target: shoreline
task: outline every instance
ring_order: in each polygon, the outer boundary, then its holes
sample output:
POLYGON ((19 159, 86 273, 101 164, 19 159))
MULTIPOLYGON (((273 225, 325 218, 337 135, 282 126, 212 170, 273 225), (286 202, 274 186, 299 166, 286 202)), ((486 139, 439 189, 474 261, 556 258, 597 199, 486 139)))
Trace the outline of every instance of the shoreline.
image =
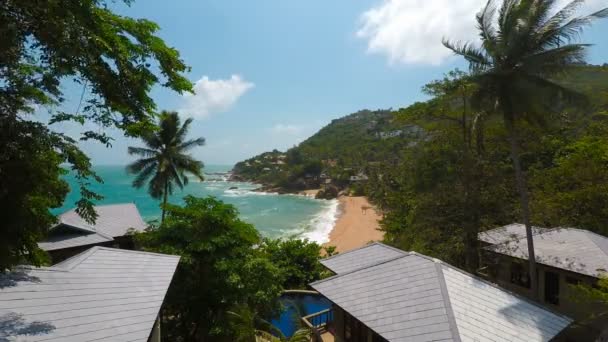
MULTIPOLYGON (((362 247, 372 242, 383 240, 384 233, 379 230, 380 226, 379 222, 382 217, 369 202, 366 197, 353 197, 342 195, 336 199, 327 201, 337 201, 337 206, 333 210, 329 207, 329 212, 333 217, 322 215, 315 217, 317 228, 302 235, 302 237, 315 241, 328 241, 320 244, 324 247, 328 247, 332 246, 336 247, 336 252, 342 253, 351 250, 362 247)), ((289 192, 276 188, 271 188, 262 184, 242 180, 238 182, 253 184, 257 188, 248 191, 256 193, 261 193, 282 196, 286 195, 299 196, 315 199, 317 194, 322 189, 313 189, 289 192)), ((228 181, 235 182, 235 180, 229 180, 228 181)))
POLYGON ((364 246, 373 241, 382 241, 384 233, 378 230, 380 227, 379 221, 382 217, 369 202, 366 197, 354 197, 342 196, 338 198, 339 204, 339 214, 334 226, 329 235, 329 242, 323 244, 324 247, 332 246, 336 246, 336 251, 341 253, 364 246))

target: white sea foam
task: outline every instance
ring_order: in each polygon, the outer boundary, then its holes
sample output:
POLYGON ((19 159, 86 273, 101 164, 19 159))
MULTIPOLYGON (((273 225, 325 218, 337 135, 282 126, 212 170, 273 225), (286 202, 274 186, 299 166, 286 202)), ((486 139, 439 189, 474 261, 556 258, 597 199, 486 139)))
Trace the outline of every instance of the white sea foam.
POLYGON ((339 201, 335 199, 328 201, 327 206, 318 214, 312 219, 309 226, 311 230, 302 234, 302 237, 321 244, 329 242, 329 238, 331 231, 332 231, 339 216, 339 201))
POLYGON ((250 189, 230 189, 224 191, 224 195, 227 197, 239 197, 258 196, 278 195, 278 193, 263 192, 253 191, 250 189))

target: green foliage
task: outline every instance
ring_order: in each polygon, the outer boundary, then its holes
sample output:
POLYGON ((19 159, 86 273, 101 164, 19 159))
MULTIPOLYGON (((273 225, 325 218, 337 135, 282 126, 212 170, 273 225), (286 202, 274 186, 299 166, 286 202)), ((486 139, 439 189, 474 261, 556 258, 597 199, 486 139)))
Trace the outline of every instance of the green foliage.
POLYGON ((299 240, 275 241, 260 238, 259 234, 253 226, 240 220, 236 208, 213 198, 197 198, 190 196, 184 198, 186 206, 167 205, 167 217, 163 224, 144 233, 136 234, 136 239, 144 250, 182 256, 165 302, 163 334, 167 340, 176 341, 207 340, 220 341, 245 340, 261 329, 269 332, 270 326, 264 319, 276 315, 280 308, 278 300, 284 288, 303 287, 309 282, 320 279, 323 268, 320 263, 320 246, 314 243, 299 240))
POLYGON ((361 171, 367 171, 370 165, 383 161, 391 161, 396 162, 398 153, 423 137, 423 133, 419 127, 395 120, 391 110, 380 110, 374 111, 364 110, 335 120, 299 145, 290 149, 285 154, 278 151, 268 152, 236 164, 234 170, 234 174, 244 179, 274 186, 289 190, 298 190, 318 188, 323 184, 319 176, 323 173, 332 179, 334 185, 344 187, 349 184, 349 177, 361 171), (381 135, 395 132, 395 136, 381 135), (277 165, 279 159, 282 163, 277 165))
POLYGON ((273 240, 265 239, 260 247, 262 253, 266 254, 271 262, 281 268, 285 276, 283 287, 287 289, 306 289, 309 283, 320 279, 326 272, 324 267, 320 264, 321 254, 321 246, 313 242, 306 240, 273 240))
POLYGON ((608 277, 604 276, 597 281, 596 286, 590 286, 583 284, 576 285, 575 289, 577 290, 577 299, 584 302, 597 303, 603 304, 608 306, 608 277))
POLYGON ((477 270, 479 263, 477 234, 483 229, 511 220, 513 194, 504 178, 509 174, 508 153, 502 144, 504 133, 494 121, 485 122, 485 113, 473 110, 470 99, 473 86, 462 72, 455 71, 448 74, 444 79, 432 82, 424 90, 435 98, 425 103, 417 103, 396 113, 398 120, 423 127, 429 136, 401 153, 399 164, 393 165, 385 162, 371 172, 367 193, 385 214, 381 223, 386 241, 406 250, 413 250, 436 257, 473 272, 477 270))
POLYGON ((539 297, 532 230, 527 179, 521 164, 519 131, 523 122, 538 126, 543 125, 566 105, 586 105, 587 98, 579 92, 564 86, 555 80, 556 76, 562 74, 572 68, 585 62, 585 53, 588 45, 575 42, 583 28, 591 24, 593 20, 608 17, 608 7, 586 17, 573 17, 577 10, 585 1, 574 1, 568 4, 564 8, 558 9, 555 1, 547 0, 530 1, 526 0, 507 0, 499 4, 494 0, 488 0, 486 6, 477 16, 477 26, 481 39, 481 47, 476 47, 470 43, 459 44, 444 40, 444 45, 470 62, 471 80, 478 86, 472 98, 477 108, 489 110, 497 109, 504 122, 511 146, 511 156, 515 173, 516 187, 520 197, 521 217, 526 229, 532 288, 532 297, 539 297))
POLYGON ((604 133, 600 136, 588 135, 574 141, 556 150, 552 164, 549 168, 534 171, 531 183, 533 191, 533 198, 532 203, 535 215, 535 222, 548 226, 566 226, 581 227, 608 236, 608 142, 604 133))
MULTIPOLYGON (((191 83, 180 74, 188 70, 176 50, 169 47, 156 35, 157 25, 147 20, 129 18, 112 13, 106 0, 76 1, 21 1, 10 0, 0 2, 0 127, 0 174, 4 180, 0 189, 0 202, 5 205, 1 215, 3 236, 0 246, 0 271, 17 263, 22 257, 35 264, 41 264, 44 256, 34 243, 43 237, 54 220, 48 210, 60 206, 67 192, 67 185, 60 179, 64 172, 59 165, 66 165, 74 172, 79 183, 81 198, 76 204, 78 213, 92 223, 96 217, 91 201, 100 197, 90 191, 88 186, 91 181, 102 181, 92 172, 89 159, 80 151, 75 141, 42 125, 32 115, 39 108, 50 109, 52 116, 49 124, 69 120, 80 124, 91 123, 103 128, 116 127, 133 137, 150 127, 155 105, 149 94, 153 86, 160 84, 180 93, 192 89, 191 83), (83 86, 82 100, 75 112, 56 111, 64 101, 63 84, 72 81, 83 86), (162 78, 155 75, 157 69, 162 78)), ((107 145, 111 143, 111 138, 97 130, 82 132, 81 140, 97 140, 107 145)))
MULTIPOLYGON (((386 241, 406 250, 414 250, 437 257, 474 272, 479 247, 476 240, 478 232, 517 221, 522 214, 513 181, 514 169, 511 161, 508 135, 500 119, 488 111, 476 109, 473 99, 476 88, 465 85, 472 80, 460 72, 452 72, 441 80, 433 82, 424 88, 433 98, 426 102, 418 103, 394 113, 398 121, 423 127, 428 137, 398 154, 399 164, 382 163, 369 168, 370 180, 366 186, 366 192, 371 199, 384 213, 382 224, 386 241)), ((605 101, 595 101, 584 107, 570 106, 541 128, 521 121, 518 133, 525 153, 521 153, 522 169, 532 177, 528 189, 531 194, 532 220, 536 225, 551 227, 563 225, 579 227, 606 234, 606 181, 608 174, 606 163, 606 122, 603 114, 607 107, 605 101)), ((585 84, 582 76, 593 72, 595 88, 586 90, 604 93, 608 88, 608 72, 597 66, 578 66, 572 73, 559 79, 563 84, 585 84)))
POLYGON ((181 256, 180 264, 165 302, 165 325, 164 332, 168 340, 175 341, 209 338, 215 341, 231 341, 232 332, 227 322, 227 312, 238 305, 244 305, 251 308, 262 316, 270 315, 278 309, 278 297, 282 290, 281 284, 283 276, 281 270, 253 248, 260 243, 260 238, 256 229, 251 225, 240 220, 236 209, 213 198, 202 199, 189 196, 185 198, 185 207, 167 205, 167 216, 165 222, 159 227, 138 236, 138 240, 146 250, 181 256))
POLYGON ((205 144, 205 139, 201 137, 193 140, 186 140, 189 129, 193 119, 189 118, 182 124, 177 112, 169 112, 163 111, 160 115, 156 130, 146 131, 141 137, 146 147, 128 147, 129 155, 135 155, 143 157, 127 166, 127 172, 138 175, 133 182, 133 187, 142 188, 148 181, 148 192, 155 199, 163 198, 162 209, 162 220, 164 220, 168 195, 173 193, 175 184, 181 189, 189 183, 188 173, 203 181, 204 177, 202 171, 203 163, 185 153, 196 146, 201 146, 205 144))

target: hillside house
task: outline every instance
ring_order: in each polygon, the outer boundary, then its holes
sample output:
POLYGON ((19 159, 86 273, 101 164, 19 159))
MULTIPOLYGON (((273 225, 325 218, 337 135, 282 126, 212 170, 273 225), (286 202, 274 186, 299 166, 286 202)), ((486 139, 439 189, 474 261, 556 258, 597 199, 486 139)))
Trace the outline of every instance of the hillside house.
POLYGON ((336 275, 310 284, 311 287, 332 302, 332 308, 328 311, 317 313, 321 320, 314 315, 304 317, 306 324, 315 328, 315 340, 320 341, 359 342, 413 341, 547 341, 554 339, 573 321, 569 318, 543 307, 525 298, 514 294, 440 261, 412 252, 405 252, 377 242, 361 248, 324 259, 321 263, 336 275))
POLYGON ((134 203, 126 204, 101 205, 93 207, 98 215, 94 224, 89 223, 79 216, 75 209, 70 210, 58 216, 59 222, 50 229, 47 239, 38 243, 39 247, 49 253, 54 263, 64 260, 95 246, 114 247, 124 249, 133 249, 133 242, 129 231, 143 232, 147 226, 134 203))
POLYGON ((368 176, 361 172, 360 172, 356 175, 350 176, 349 180, 352 182, 357 182, 366 181, 370 178, 368 176))
MULTIPOLYGON (((608 309, 575 301, 572 285, 584 284, 593 286, 602 275, 608 275, 608 238, 586 230, 571 228, 559 228, 551 229, 535 227, 533 231, 533 238, 537 263, 537 272, 540 300, 546 306, 579 320, 587 319, 590 313, 608 309)), ((508 289, 526 296, 532 296, 528 260, 527 241, 524 224, 512 224, 483 232, 479 234, 480 241, 485 244, 483 260, 489 279, 508 289)), ((606 317, 588 322, 585 329, 589 336, 597 336, 608 324, 606 317)))
POLYGON ((51 267, 38 268, 22 266, 9 273, 0 275, 0 341, 56 341, 69 342, 92 341, 121 341, 160 342, 160 326, 159 313, 180 258, 176 256, 99 247, 93 247, 84 252, 51 267))
POLYGON ((392 131, 384 132, 379 132, 377 133, 377 137, 381 139, 388 139, 402 136, 403 134, 403 130, 396 130, 392 131))

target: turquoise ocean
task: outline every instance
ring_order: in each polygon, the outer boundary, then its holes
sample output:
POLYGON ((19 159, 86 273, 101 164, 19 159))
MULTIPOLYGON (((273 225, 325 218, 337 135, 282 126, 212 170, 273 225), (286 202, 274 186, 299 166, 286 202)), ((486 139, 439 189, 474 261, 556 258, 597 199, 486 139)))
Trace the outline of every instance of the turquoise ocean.
MULTIPOLYGON (((260 192, 253 192, 257 185, 249 183, 227 181, 225 175, 220 174, 230 171, 233 166, 225 165, 205 165, 206 180, 202 182, 190 179, 190 183, 182 190, 177 189, 170 198, 170 203, 181 204, 184 196, 189 195, 200 197, 213 196, 225 202, 233 205, 239 210, 241 219, 254 225, 263 236, 273 238, 296 237, 308 238, 321 243, 328 241, 329 233, 333 227, 338 215, 338 202, 334 200, 330 201, 320 200, 298 195, 282 195, 260 192)), ((105 198, 96 204, 135 203, 145 221, 152 221, 160 218, 159 201, 151 198, 148 194, 146 188, 136 189, 130 186, 134 177, 125 173, 125 166, 95 166, 95 172, 104 179, 102 184, 92 182, 91 189, 105 198)), ((79 197, 77 185, 73 177, 67 175, 66 179, 69 183, 72 190, 68 195, 62 208, 54 210, 54 214, 59 214, 74 207, 79 197)))

